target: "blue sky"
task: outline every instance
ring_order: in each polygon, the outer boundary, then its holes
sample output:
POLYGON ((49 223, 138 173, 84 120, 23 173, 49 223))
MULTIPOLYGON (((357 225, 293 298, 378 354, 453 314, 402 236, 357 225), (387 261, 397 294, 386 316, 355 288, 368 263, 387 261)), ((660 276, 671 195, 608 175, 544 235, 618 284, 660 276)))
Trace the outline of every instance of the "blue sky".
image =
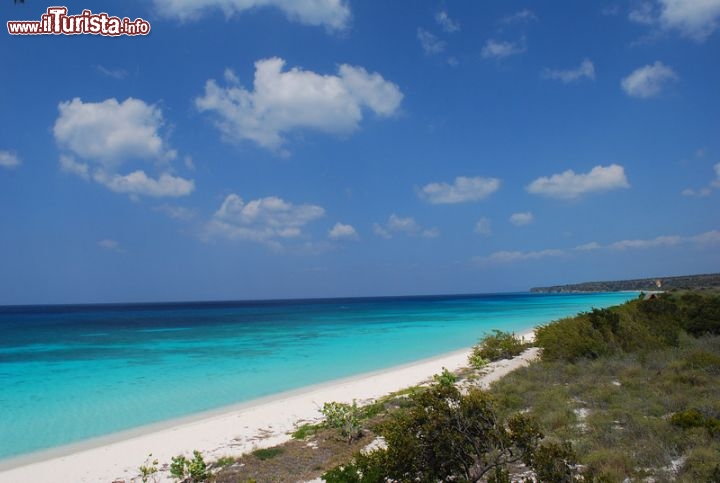
MULTIPOLYGON (((151 22, 149 36, 4 36, 0 46, 0 254, 0 304, 115 302, 497 292, 523 290, 535 285, 720 271, 720 0, 663 0, 604 2, 433 1, 275 0, 128 0, 102 2, 102 12, 151 22)), ((23 4, 3 3, 2 20, 39 20, 50 4, 31 0, 23 4)), ((64 4, 73 15, 97 5, 73 1, 64 4)))

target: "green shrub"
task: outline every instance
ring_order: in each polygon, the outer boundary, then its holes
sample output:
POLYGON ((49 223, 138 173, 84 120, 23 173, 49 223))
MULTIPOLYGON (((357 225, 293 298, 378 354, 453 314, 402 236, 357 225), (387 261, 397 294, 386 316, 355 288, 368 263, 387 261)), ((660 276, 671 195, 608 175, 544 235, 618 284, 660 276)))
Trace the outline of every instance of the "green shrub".
POLYGON ((216 465, 219 467, 224 468, 233 465, 236 461, 236 459, 230 456, 223 456, 216 461, 216 465))
POLYGON ((441 374, 434 374, 433 378, 436 384, 443 386, 454 386, 457 381, 457 376, 451 372, 447 369, 443 367, 443 370, 441 374))
POLYGON ((328 402, 324 403, 323 407, 320 411, 325 417, 325 423, 327 427, 332 428, 339 429, 342 435, 347 437, 349 443, 361 434, 362 428, 360 424, 360 411, 354 399, 352 405, 344 403, 334 402, 328 402))
POLYGON ((259 459, 264 461, 276 457, 284 452, 283 448, 279 447, 273 447, 271 448, 258 449, 252 452, 252 454, 259 459))
POLYGON ((319 428, 317 424, 306 423, 299 426, 291 435, 291 438, 300 440, 304 439, 315 434, 319 428))
POLYGON ((701 349, 691 352, 685 359, 685 366, 691 369, 699 369, 712 374, 720 374, 720 355, 701 349))
POLYGON ((587 317, 579 316, 571 318, 565 318, 537 328, 535 332, 535 342, 537 346, 542 348, 542 360, 560 360, 572 362, 585 358, 593 359, 614 352, 613 348, 598 330, 594 329, 587 317))
MULTIPOLYGON (((550 478, 563 474, 574 475, 574 459, 569 447, 549 445, 534 456, 542 436, 536 424, 524 415, 516 414, 504 421, 498 419, 490 395, 478 389, 471 389, 465 396, 454 386, 435 384, 426 391, 412 395, 410 407, 393 413, 393 417, 379 428, 386 441, 388 448, 374 451, 369 455, 357 454, 352 462, 329 471, 323 477, 328 483, 362 483, 390 481, 480 481, 507 482, 512 465, 538 463, 538 469, 550 478)), ((575 481, 560 479, 556 481, 575 481)))
POLYGON ((510 359, 522 353, 529 345, 524 343, 513 333, 505 332, 498 330, 494 330, 493 334, 485 336, 473 349, 469 361, 475 367, 482 367, 484 361, 495 361, 503 359, 510 359))
POLYGON ((158 467, 159 463, 157 459, 152 459, 152 453, 150 453, 143 464, 138 468, 142 482, 146 483, 152 480, 155 481, 155 475, 158 471, 158 467))
POLYGON ((684 429, 699 427, 703 427, 705 424, 705 418, 702 413, 695 409, 691 409, 679 412, 672 415, 670 420, 671 424, 684 429))
POLYGON ((185 482, 188 477, 191 482, 196 483, 206 481, 210 476, 205 462, 202 455, 198 450, 193 450, 193 459, 187 459, 185 456, 181 455, 173 457, 170 466, 170 474, 175 478, 185 482))

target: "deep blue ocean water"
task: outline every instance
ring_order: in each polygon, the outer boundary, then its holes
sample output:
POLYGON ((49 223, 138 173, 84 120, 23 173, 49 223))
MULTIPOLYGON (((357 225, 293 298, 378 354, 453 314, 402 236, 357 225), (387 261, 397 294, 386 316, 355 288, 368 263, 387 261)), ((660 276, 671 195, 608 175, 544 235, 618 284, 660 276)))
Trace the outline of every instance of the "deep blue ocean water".
POLYGON ((253 399, 296 388, 422 359, 473 345, 485 333, 495 328, 519 332, 552 320, 596 308, 619 304, 637 296, 632 293, 550 295, 518 293, 489 295, 241 302, 64 306, 0 307, 0 459, 58 446, 253 399))

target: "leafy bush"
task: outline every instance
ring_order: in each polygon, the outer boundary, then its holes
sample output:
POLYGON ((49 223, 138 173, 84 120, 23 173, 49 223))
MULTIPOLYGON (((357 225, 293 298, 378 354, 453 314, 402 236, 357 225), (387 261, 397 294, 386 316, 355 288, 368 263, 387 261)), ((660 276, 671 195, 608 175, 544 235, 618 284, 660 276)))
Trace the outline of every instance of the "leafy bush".
POLYGON ((473 347, 469 360, 470 364, 474 367, 481 367, 488 361, 496 361, 502 359, 510 359, 522 353, 529 345, 524 343, 513 333, 505 332, 498 330, 494 330, 493 334, 485 336, 478 344, 473 347))
POLYGON ((339 429, 342 435, 347 437, 349 443, 361 434, 360 415, 359 407, 354 399, 352 405, 344 403, 334 402, 324 403, 323 407, 320 411, 325 417, 325 423, 327 427, 339 429))
POLYGON ((471 389, 465 396, 454 386, 435 384, 429 390, 411 395, 412 405, 395 413, 380 429, 388 448, 375 451, 369 455, 357 454, 353 462, 329 471, 322 477, 330 483, 362 483, 390 481, 476 481, 483 479, 499 482, 505 481, 511 464, 524 464, 542 463, 543 474, 575 474, 571 451, 551 446, 535 455, 542 436, 536 424, 524 415, 516 414, 504 421, 498 420, 491 397, 480 389, 471 389), (557 454, 566 459, 553 460, 557 454))
POLYGON ((436 384, 443 386, 453 386, 457 381, 457 376, 451 372, 447 369, 443 367, 443 370, 441 374, 434 374, 433 378, 436 384))
POLYGON ((565 318, 537 328, 535 332, 535 344, 543 349, 542 356, 544 360, 561 360, 573 362, 583 358, 593 359, 613 352, 613 347, 608 342, 601 332, 593 328, 592 323, 584 316, 565 318))
POLYGON ((207 466, 200 451, 194 450, 192 459, 187 459, 185 456, 181 455, 173 457, 170 466, 170 473, 173 477, 182 481, 187 481, 188 478, 192 483, 197 483, 205 481, 210 477, 207 466))
POLYGON ((138 468, 142 482, 146 483, 150 481, 155 481, 155 475, 158 471, 158 460, 152 458, 152 453, 150 453, 143 464, 138 468))
POLYGON ((253 455, 259 459, 264 461, 275 457, 283 453, 284 450, 280 447, 270 447, 272 448, 258 449, 252 452, 253 455))

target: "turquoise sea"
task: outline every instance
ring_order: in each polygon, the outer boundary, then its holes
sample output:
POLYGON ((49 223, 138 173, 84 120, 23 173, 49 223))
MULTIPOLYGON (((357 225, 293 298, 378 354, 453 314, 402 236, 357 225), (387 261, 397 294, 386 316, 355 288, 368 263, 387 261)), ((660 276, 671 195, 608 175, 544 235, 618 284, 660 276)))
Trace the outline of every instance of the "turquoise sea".
POLYGON ((577 294, 566 295, 516 293, 487 295, 239 302, 9 307, 0 307, 0 460, 229 405, 296 388, 419 360, 473 345, 484 333, 496 328, 518 332, 577 312, 619 304, 637 296, 633 293, 577 294))

